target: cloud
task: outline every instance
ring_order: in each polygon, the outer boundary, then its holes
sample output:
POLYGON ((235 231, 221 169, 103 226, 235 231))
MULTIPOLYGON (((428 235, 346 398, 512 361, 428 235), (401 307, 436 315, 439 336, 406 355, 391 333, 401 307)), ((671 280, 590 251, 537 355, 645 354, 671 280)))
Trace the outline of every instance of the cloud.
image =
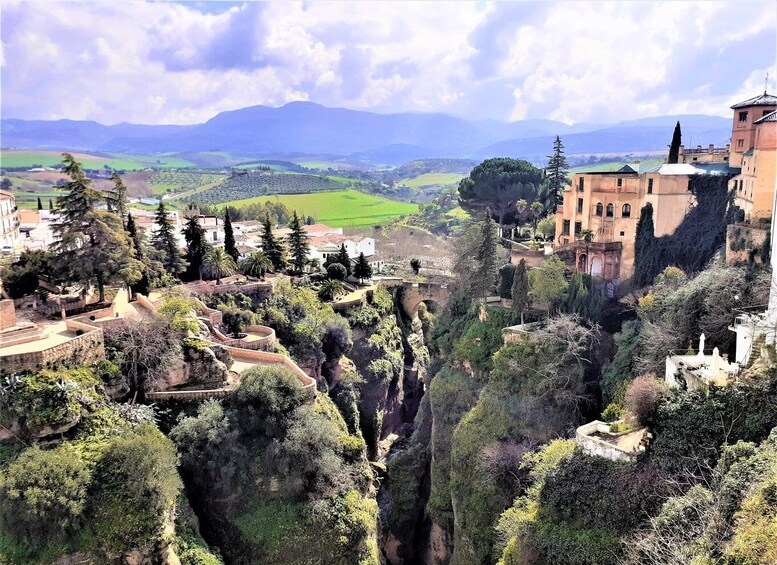
POLYGON ((0 71, 3 117, 91 119, 105 123, 192 123, 205 121, 219 112, 259 104, 276 106, 295 100, 310 100, 326 105, 383 112, 440 111, 480 119, 552 118, 568 122, 609 122, 653 115, 686 112, 728 115, 728 105, 761 91, 766 71, 774 78, 777 11, 773 3, 750 2, 746 10, 737 2, 598 3, 380 2, 77 2, 58 3, 5 0, 0 7, 0 71))

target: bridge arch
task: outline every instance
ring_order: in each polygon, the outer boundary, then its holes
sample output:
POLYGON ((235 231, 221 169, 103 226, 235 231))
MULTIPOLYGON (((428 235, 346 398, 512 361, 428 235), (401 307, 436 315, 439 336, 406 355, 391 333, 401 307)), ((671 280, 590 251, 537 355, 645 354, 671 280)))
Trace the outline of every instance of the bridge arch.
POLYGON ((419 305, 424 302, 431 312, 440 311, 446 304, 450 295, 450 292, 446 285, 438 283, 404 281, 402 287, 402 307, 406 315, 412 318, 417 315, 419 305))

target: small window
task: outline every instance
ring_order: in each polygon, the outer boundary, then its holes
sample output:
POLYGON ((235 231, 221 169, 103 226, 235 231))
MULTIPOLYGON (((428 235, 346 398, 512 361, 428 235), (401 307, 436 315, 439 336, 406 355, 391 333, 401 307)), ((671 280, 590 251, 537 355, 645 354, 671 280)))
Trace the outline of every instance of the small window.
POLYGON ((747 122, 748 114, 748 112, 746 111, 743 111, 739 112, 739 122, 742 123, 747 122))
POLYGON ((583 210, 583 200, 582 198, 578 198, 577 207, 577 212, 578 214, 582 214, 583 210))
POLYGON ((584 177, 580 177, 579 180, 579 184, 578 189, 579 191, 583 191, 584 189, 584 177))
POLYGON ((613 217, 614 215, 614 208, 613 204, 608 204, 606 208, 606 217, 613 217))
POLYGON ((691 160, 696 161, 699 159, 697 157, 692 157, 694 158, 691 160))
POLYGON ((744 146, 744 141, 743 139, 739 139, 737 142, 737 147, 739 148, 743 148, 744 146))
POLYGON ((595 215, 601 217, 603 214, 603 207, 602 203, 597 203, 595 210, 595 215))
POLYGON ((623 185, 623 180, 622 178, 618 178, 617 181, 617 187, 622 187, 623 185))
POLYGON ((739 190, 741 191, 743 188, 743 180, 739 180, 739 190))
POLYGON ((648 179, 648 185, 647 192, 648 194, 652 194, 653 192, 653 185, 654 179, 650 178, 652 179, 648 179))
POLYGON ((582 222, 575 222, 575 236, 580 236, 582 233, 582 222))
POLYGON ((570 220, 563 220, 562 229, 562 235, 569 235, 570 233, 570 220))
POLYGON ((625 231, 620 231, 620 235, 621 237, 625 236, 625 231))
POLYGON ((622 208, 622 217, 627 218, 629 218, 631 214, 631 208, 630 204, 624 204, 622 208))

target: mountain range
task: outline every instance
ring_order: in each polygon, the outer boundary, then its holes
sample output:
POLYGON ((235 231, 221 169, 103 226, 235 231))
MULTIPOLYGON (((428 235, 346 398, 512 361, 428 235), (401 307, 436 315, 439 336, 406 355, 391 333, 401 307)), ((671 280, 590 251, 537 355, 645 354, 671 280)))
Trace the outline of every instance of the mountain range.
POLYGON ((553 137, 560 134, 568 155, 666 151, 676 121, 680 120, 686 145, 727 144, 731 129, 731 119, 704 115, 663 116, 625 121, 614 124, 584 124, 568 125, 554 120, 532 119, 513 122, 475 121, 440 113, 403 113, 387 114, 326 107, 310 102, 293 102, 280 107, 255 106, 220 113, 204 123, 184 126, 127 124, 105 125, 93 121, 0 119, 0 143, 6 148, 119 152, 142 154, 221 151, 248 157, 266 157, 297 154, 348 156, 350 160, 395 165, 417 158, 434 157, 483 158, 505 155, 542 162, 551 150, 553 137))

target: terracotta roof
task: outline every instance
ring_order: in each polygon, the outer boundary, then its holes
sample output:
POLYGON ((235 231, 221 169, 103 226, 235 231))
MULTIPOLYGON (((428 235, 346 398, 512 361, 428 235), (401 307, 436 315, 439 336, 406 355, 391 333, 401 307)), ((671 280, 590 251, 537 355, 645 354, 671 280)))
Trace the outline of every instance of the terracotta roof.
POLYGON ((40 221, 40 216, 37 210, 19 210, 18 215, 20 223, 25 224, 38 224, 40 221))
POLYGON ((777 96, 772 95, 765 92, 763 94, 742 102, 736 104, 730 107, 733 109, 743 108, 747 107, 756 106, 769 106, 773 105, 777 106, 777 96))
POLYGON ((351 241, 356 243, 360 242, 364 238, 357 236, 348 236, 336 234, 331 234, 327 235, 315 236, 309 238, 309 244, 319 247, 329 244, 334 244, 339 246, 347 241, 351 241))
POLYGON ((754 121, 753 123, 756 124, 768 122, 777 122, 777 110, 765 115, 762 117, 754 121))

